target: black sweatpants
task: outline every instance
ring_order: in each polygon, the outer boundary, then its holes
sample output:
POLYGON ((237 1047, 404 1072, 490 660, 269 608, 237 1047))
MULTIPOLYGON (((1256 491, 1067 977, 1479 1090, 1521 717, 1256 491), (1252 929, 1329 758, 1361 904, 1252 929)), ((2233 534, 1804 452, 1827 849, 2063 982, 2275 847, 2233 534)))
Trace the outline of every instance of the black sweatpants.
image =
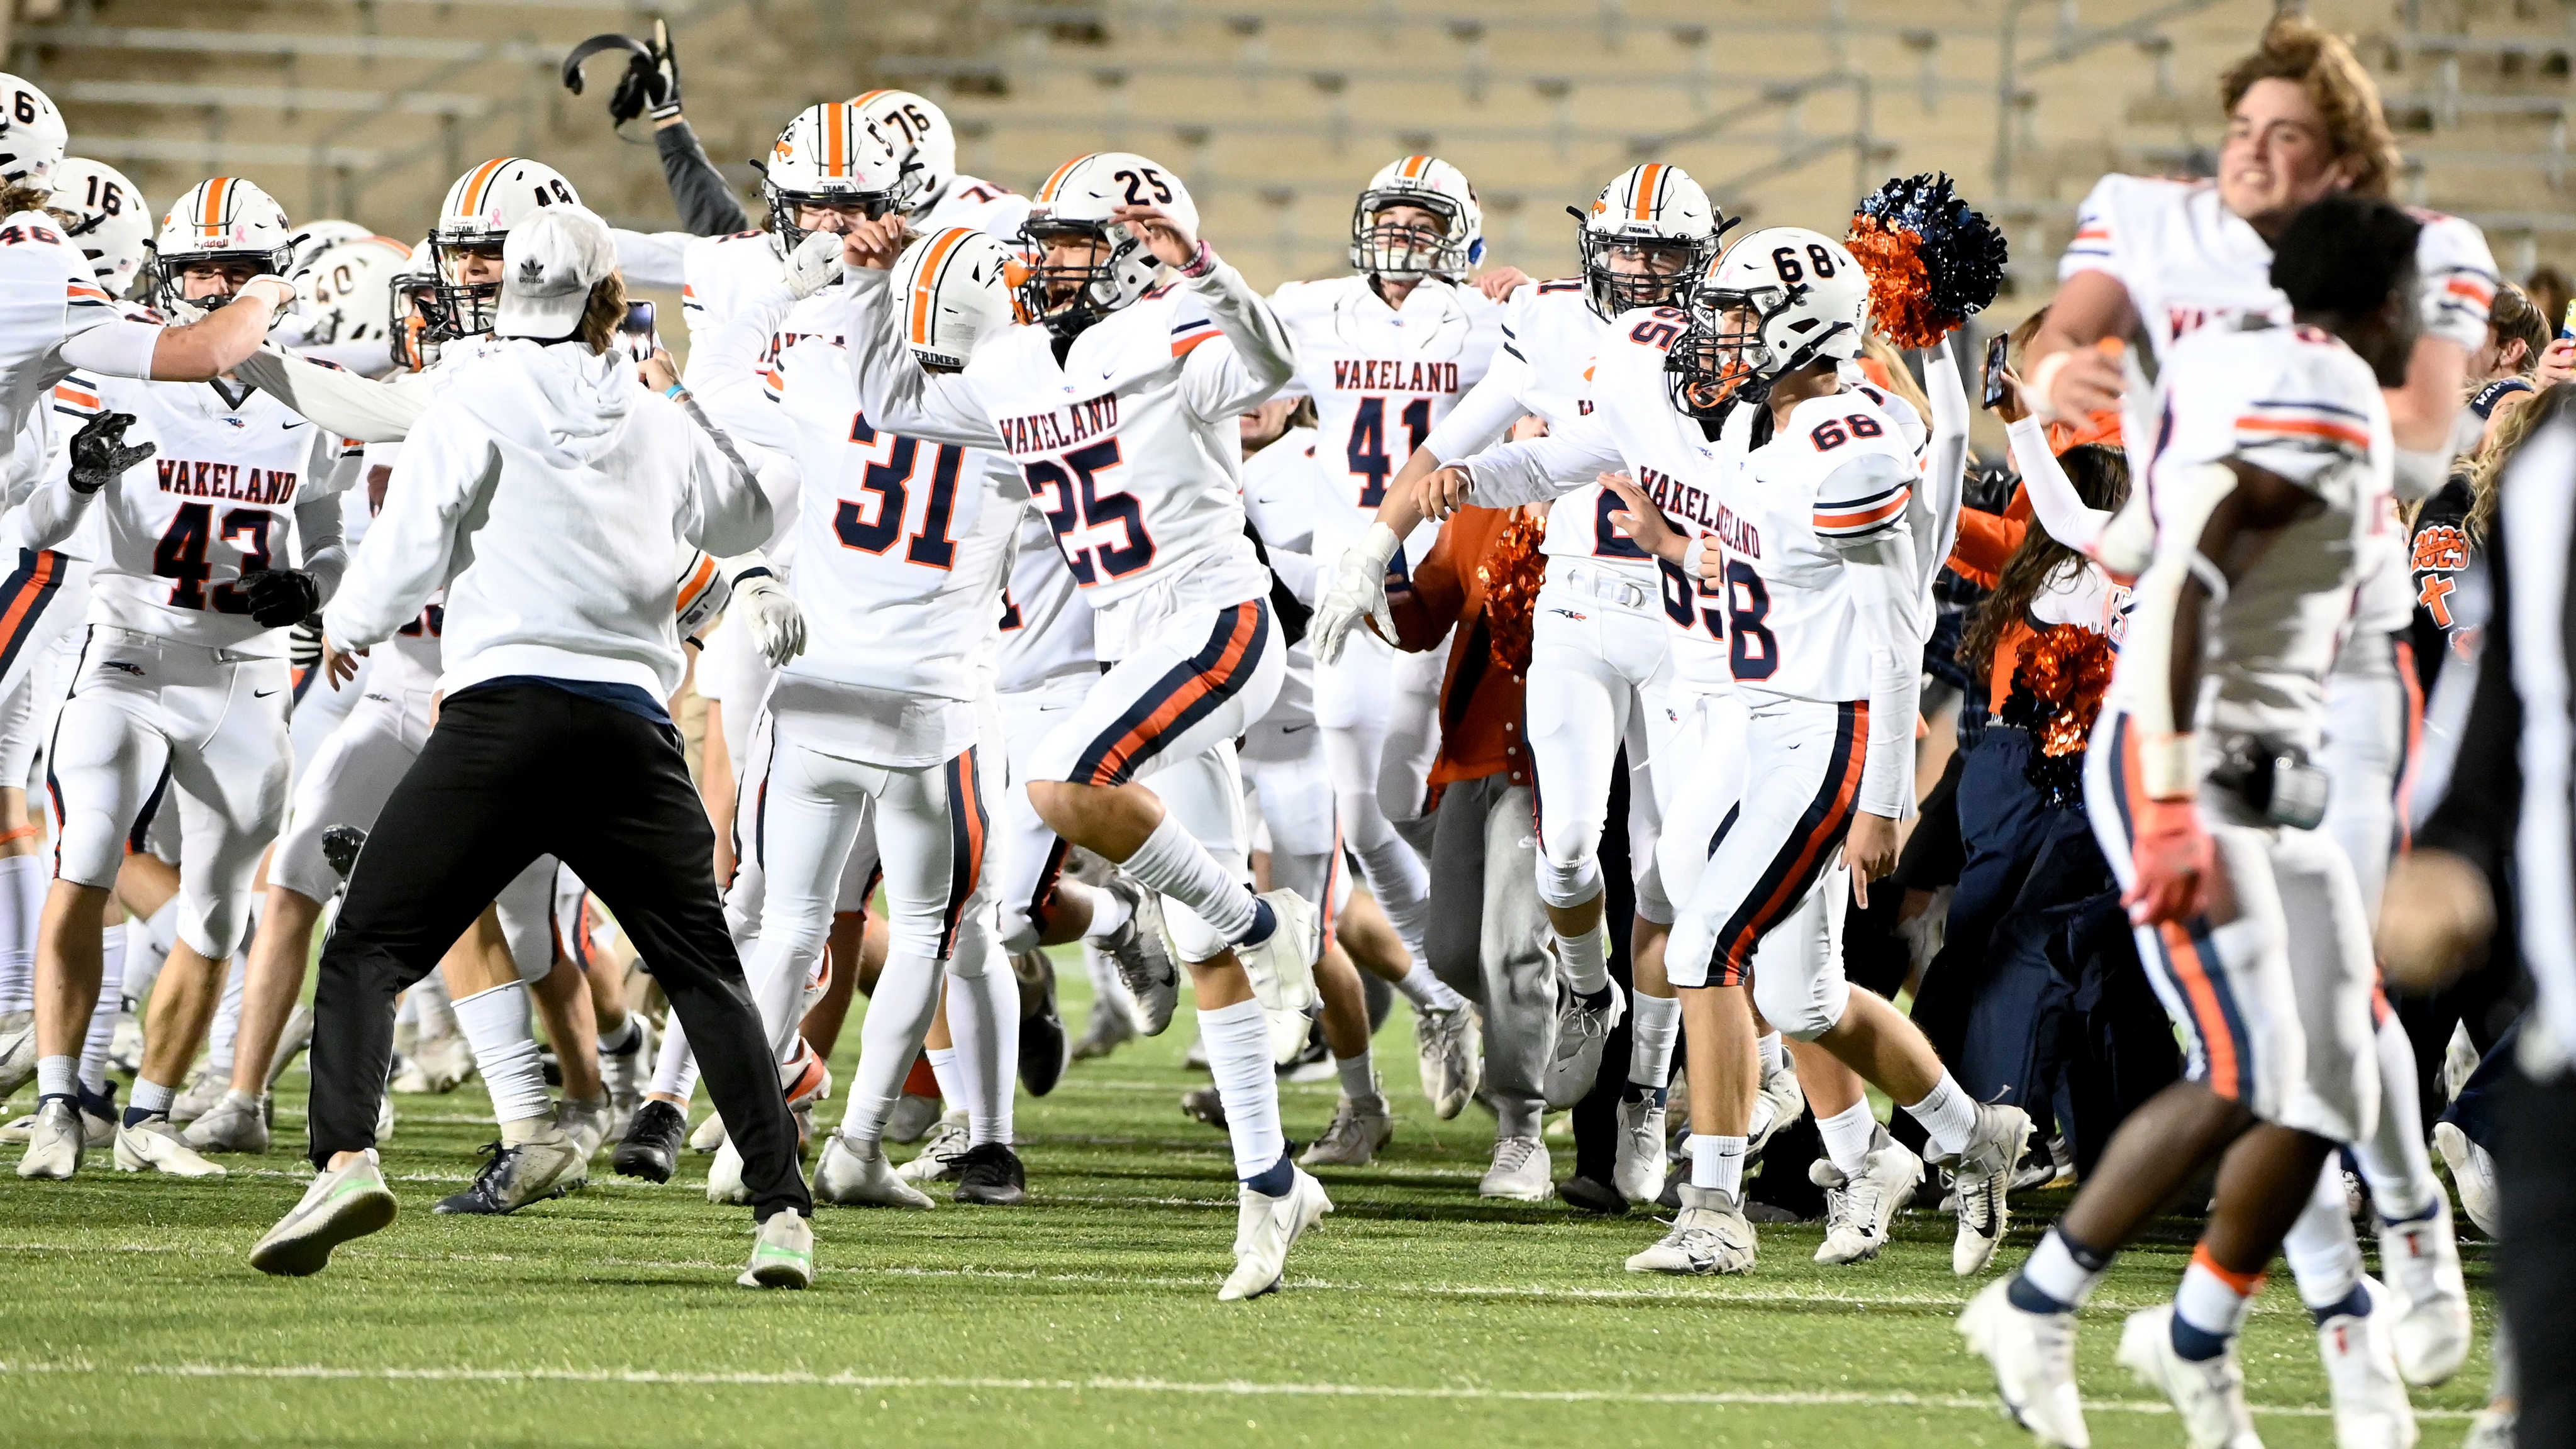
POLYGON ((370 1149, 392 1048, 396 995, 425 976, 497 893, 534 858, 551 853, 570 866, 616 915, 685 1028, 711 1096, 743 1158, 744 1177, 760 1219, 785 1206, 812 1213, 777 1070, 723 917, 712 875, 713 836, 673 727, 610 704, 538 683, 473 688, 445 701, 425 748, 388 799, 352 872, 344 902, 322 953, 311 1055, 310 1150, 318 1169, 336 1152, 370 1149))
POLYGON ((2562 1070, 2544 1082, 2513 1071, 2496 1157, 2503 1221, 2494 1274, 2507 1331, 2512 1337, 2520 1399, 2516 1441, 2525 1446, 2576 1445, 2576 1072, 2562 1070))

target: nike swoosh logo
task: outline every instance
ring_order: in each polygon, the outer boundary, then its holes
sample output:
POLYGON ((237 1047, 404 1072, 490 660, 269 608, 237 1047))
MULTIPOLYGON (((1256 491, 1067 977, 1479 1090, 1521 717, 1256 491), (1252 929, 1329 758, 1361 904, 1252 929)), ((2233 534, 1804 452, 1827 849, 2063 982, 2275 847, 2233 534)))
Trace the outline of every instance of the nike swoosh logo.
POLYGON ((1314 728, 1312 723, 1293 725, 1282 725, 1279 730, 1283 734, 1291 734, 1314 728))
POLYGON ((276 689, 262 691, 254 691, 254 698, 265 698, 280 692, 276 689))

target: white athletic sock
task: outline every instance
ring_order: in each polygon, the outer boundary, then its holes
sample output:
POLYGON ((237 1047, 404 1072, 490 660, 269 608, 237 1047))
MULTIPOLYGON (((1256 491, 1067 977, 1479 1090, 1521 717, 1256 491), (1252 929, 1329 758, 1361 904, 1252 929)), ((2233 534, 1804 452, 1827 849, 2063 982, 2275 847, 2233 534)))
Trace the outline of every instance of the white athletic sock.
POLYGON ((1250 1000, 1198 1013, 1200 1033, 1224 1108, 1238 1179, 1250 1179, 1276 1166, 1286 1151, 1266 1017, 1258 1001, 1250 1000))
POLYGON ((552 1109, 543 1077, 539 1049, 529 1024, 529 994, 524 984, 513 982, 453 1002, 454 1014, 489 1092, 496 1122, 504 1127, 545 1115, 552 1109))
POLYGON ((2080 1308, 2107 1272, 2107 1259, 2099 1266, 2087 1267, 2077 1256, 2058 1229, 2052 1227, 2021 1268, 2020 1277, 2047 1298, 2072 1309, 2080 1308))
POLYGON ((2374 1042, 2382 1083, 2380 1115, 2372 1134, 2354 1145, 2355 1156, 2380 1219, 2406 1222, 2433 1213, 2445 1191, 2434 1174, 2422 1124, 2417 1071, 2411 1040, 2393 1011, 2377 1028, 2374 1042))
POLYGON ((1220 864, 1168 812, 1142 845, 1119 866, 1137 882, 1190 908, 1228 941, 1240 944, 1253 940, 1261 914, 1255 896, 1220 864))
POLYGON ((50 1097, 75 1098, 77 1059, 71 1055, 39 1056, 36 1077, 40 1098, 50 1097))
POLYGON ((801 959, 785 934, 765 937, 748 961, 745 974, 774 1060, 784 1063, 796 1052, 805 986, 818 960, 810 956, 801 959))
POLYGON ((1783 1035, 1778 1030, 1757 1037, 1757 1046, 1760 1056, 1763 1074, 1767 1075, 1787 1069, 1789 1062, 1783 1035))
POLYGON ((1878 1125, 1868 1102, 1866 1098, 1849 1108, 1830 1117, 1819 1117, 1817 1125, 1827 1155, 1833 1166, 1847 1178, 1856 1178, 1864 1169, 1867 1155, 1878 1125))
MULTIPOLYGON (((954 1099, 968 1111, 970 1145, 1008 1144, 1012 1138, 1021 1018, 1016 978, 988 951, 982 968, 971 976, 950 975, 948 1018, 964 1096, 954 1099)), ((960 959, 974 948, 960 939, 960 959)))
POLYGON ((1124 927, 1133 916, 1133 909, 1126 898, 1110 891, 1068 879, 1060 879, 1057 886, 1058 899, 1085 898, 1090 904, 1089 924, 1080 936, 1084 941, 1105 941, 1124 927))
POLYGON ((79 1066, 79 1079, 92 1093, 105 1093, 107 1086, 108 1058, 120 1012, 126 954, 126 936, 121 926, 106 928, 102 934, 102 968, 101 985, 87 1029, 79 1066))
POLYGON ((599 1051, 604 1056, 628 1054, 637 1046, 642 1027, 642 1017, 631 1011, 615 1030, 602 1030, 599 1040, 599 1051))
POLYGON ((410 988, 409 994, 418 998, 418 1035, 424 1039, 457 1035, 460 1028, 454 1009, 454 1004, 443 977, 434 972, 410 988))
MULTIPOLYGON (((2186 1330, 2220 1341, 2233 1339, 2240 1331, 2255 1292, 2259 1291, 2262 1279, 2230 1281, 2233 1275, 2223 1274, 2209 1258, 2205 1246, 2195 1252, 2174 1298, 2174 1346, 2184 1350, 2186 1330)), ((2194 1356, 2186 1349, 2185 1358, 2194 1356)))
POLYGON ((1418 950, 1406 975, 1394 984, 1416 1010, 1426 1012, 1448 1012, 1466 1004, 1465 998, 1441 982, 1422 961, 1418 950))
POLYGON ((1606 964, 1606 939, 1598 926, 1576 938, 1553 932, 1560 958, 1571 980, 1572 988, 1578 995, 1591 996, 1605 989, 1609 983, 1606 964))
MULTIPOLYGON (((958 1108, 971 1111, 971 1090, 965 1081, 963 1069, 958 1061, 958 1050, 954 1046, 947 1048, 929 1048, 922 1053, 930 1068, 943 1101, 958 1108)), ((952 990, 950 1004, 950 1034, 954 1041, 957 1006, 952 990)))
POLYGON ((148 1116, 167 1114, 176 1095, 174 1086, 137 1078, 128 1102, 127 1111, 148 1116))
POLYGON ((1364 1048, 1358 1055, 1346 1058, 1336 1058, 1335 1065, 1343 1095, 1357 1101, 1368 1101, 1378 1097, 1379 1091, 1373 1063, 1373 1051, 1364 1048))
POLYGON ((1691 1134, 1685 1141, 1691 1162, 1691 1186, 1697 1189, 1722 1191, 1740 1200, 1743 1167, 1748 1144, 1746 1137, 1691 1134))
POLYGON ((176 944, 178 924, 178 896, 174 896, 149 917, 139 920, 129 917, 126 988, 123 995, 135 1002, 138 1016, 146 1011, 168 955, 176 944))
POLYGON ((235 1049, 242 1012, 247 968, 247 952, 236 952, 226 970, 224 988, 209 1036, 208 1064, 217 1074, 228 1078, 235 1059, 235 1049))
POLYGON ((861 1024, 861 1055, 853 1076, 848 1103, 839 1132, 862 1156, 879 1152, 886 1120, 902 1091, 902 1084, 922 1046, 939 1004, 941 972, 936 961, 923 956, 890 955, 861 1024))
POLYGON ((2357 1287, 2364 1267, 2360 1248, 2346 1205, 2339 1161, 2329 1158, 2305 1207, 2284 1238, 2282 1250, 2294 1276, 2300 1298, 2310 1309, 2329 1308, 2347 1301, 2357 1287))
POLYGON ((0 857, 0 1015, 33 1010, 33 961, 38 922, 41 916, 41 895, 36 896, 38 910, 28 911, 29 894, 21 882, 31 876, 41 884, 44 876, 42 855, 0 857))
POLYGON ((1670 1066, 1680 1024, 1680 1003, 1677 997, 1654 997, 1639 991, 1631 1000, 1632 1047, 1627 1079, 1631 1083, 1651 1091, 1662 1091, 1669 1079, 1670 1066))
POLYGON ((1427 926, 1429 877, 1424 864, 1408 844, 1389 829, 1382 840, 1352 845, 1359 860, 1363 879, 1411 955, 1419 961, 1427 926))
POLYGON ((1965 1151, 1974 1131, 1976 1104, 1945 1069, 1940 1081, 1929 1095, 1920 1102, 1908 1105, 1906 1109, 1923 1127, 1937 1151, 1945 1157, 1965 1151))
POLYGON ((648 1088, 648 1095, 672 1097, 684 1105, 690 1101, 698 1075, 694 1056, 679 1016, 675 1012, 670 1015, 658 1048, 654 1074, 648 1088))

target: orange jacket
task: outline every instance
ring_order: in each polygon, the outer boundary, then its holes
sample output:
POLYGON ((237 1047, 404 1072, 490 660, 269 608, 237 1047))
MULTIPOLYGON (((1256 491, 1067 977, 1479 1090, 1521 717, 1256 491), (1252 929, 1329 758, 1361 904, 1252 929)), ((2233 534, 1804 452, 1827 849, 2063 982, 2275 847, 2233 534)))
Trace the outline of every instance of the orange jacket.
POLYGON ((1493 657, 1491 633, 1484 615, 1485 590, 1477 574, 1512 515, 1512 509, 1466 508, 1445 522, 1431 550, 1413 571, 1410 593, 1398 593, 1389 599, 1401 649, 1426 653, 1455 632, 1441 695, 1442 742, 1429 778, 1431 802, 1448 783, 1508 773, 1512 784, 1527 785, 1533 780, 1524 724, 1525 681, 1502 668, 1493 657))

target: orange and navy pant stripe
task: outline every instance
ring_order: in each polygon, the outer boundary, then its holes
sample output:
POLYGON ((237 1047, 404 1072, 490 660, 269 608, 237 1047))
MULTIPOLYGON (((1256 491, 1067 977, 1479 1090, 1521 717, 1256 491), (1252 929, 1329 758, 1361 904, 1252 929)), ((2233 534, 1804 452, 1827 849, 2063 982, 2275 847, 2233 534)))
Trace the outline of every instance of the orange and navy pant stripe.
MULTIPOLYGON (((2256 1098, 2254 1044, 2212 934, 2212 924, 2204 912, 2184 922, 2166 922, 2144 931, 2153 938, 2154 952, 2146 953, 2149 969, 2161 972, 2189 1018, 2184 1024, 2197 1041, 2202 1083, 2220 1097, 2251 1106, 2256 1098)), ((2124 714, 2114 720, 2111 741, 2116 766, 2110 773, 2113 812, 2123 841, 2134 839, 2134 800, 2145 798, 2140 751, 2131 720, 2124 714)))
POLYGON ((20 549, 15 567, 0 583, 0 675, 5 675, 17 662, 44 615, 57 601, 60 587, 72 561, 57 551, 20 549))
MULTIPOLYGON (((1865 700, 1838 703, 1835 732, 1819 785, 1795 824, 1727 918, 1718 924, 1707 984, 1725 986, 1742 985, 1762 937, 1792 914, 1827 866, 1854 816, 1866 756, 1869 708, 1865 700)), ((1708 851, 1712 858, 1741 818, 1742 805, 1732 808, 1712 836, 1708 851)))
POLYGON ((955 944, 967 906, 980 885, 990 823, 978 773, 980 767, 975 748, 970 747, 944 765, 951 836, 951 884, 936 955, 943 961, 953 956, 955 944))
POLYGON ((1273 629, 1267 600, 1257 599, 1220 611, 1204 645, 1152 683, 1114 722, 1085 748, 1068 778, 1072 783, 1115 786, 1127 783, 1175 737, 1182 734, 1234 698, 1250 683, 1273 629))

